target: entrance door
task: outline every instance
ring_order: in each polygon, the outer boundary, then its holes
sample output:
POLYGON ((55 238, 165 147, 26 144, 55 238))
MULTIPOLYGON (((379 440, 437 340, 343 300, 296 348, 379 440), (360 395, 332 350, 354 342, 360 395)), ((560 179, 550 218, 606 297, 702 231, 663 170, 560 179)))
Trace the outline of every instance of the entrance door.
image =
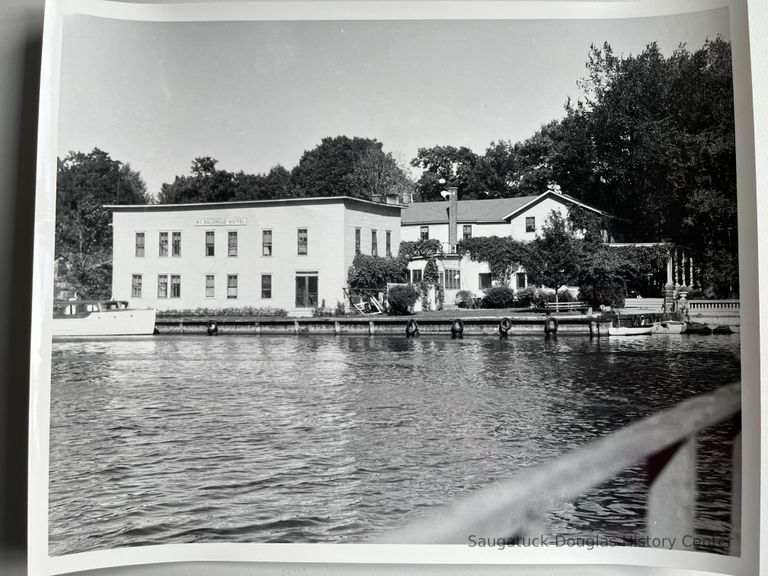
POLYGON ((295 306, 298 308, 313 308, 317 307, 318 301, 318 277, 317 273, 297 273, 295 285, 295 306))

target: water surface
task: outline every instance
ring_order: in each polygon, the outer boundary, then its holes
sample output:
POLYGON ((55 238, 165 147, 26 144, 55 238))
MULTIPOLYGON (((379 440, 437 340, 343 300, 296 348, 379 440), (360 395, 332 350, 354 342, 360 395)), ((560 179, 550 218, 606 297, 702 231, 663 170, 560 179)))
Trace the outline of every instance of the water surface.
MULTIPOLYGON (((127 546, 198 542, 359 542, 425 514, 428 509, 548 460, 682 400, 739 379, 739 336, 682 335, 591 339, 581 336, 492 338, 299 336, 156 337, 54 342, 51 391, 50 498, 50 553, 54 555, 127 546)), ((559 505, 547 517, 547 534, 584 534, 627 539, 645 534, 645 475, 638 466, 572 502, 559 505)), ((701 434, 696 533, 726 539, 730 532, 730 425, 726 423, 701 434)), ((701 549, 728 553, 718 542, 701 549)))

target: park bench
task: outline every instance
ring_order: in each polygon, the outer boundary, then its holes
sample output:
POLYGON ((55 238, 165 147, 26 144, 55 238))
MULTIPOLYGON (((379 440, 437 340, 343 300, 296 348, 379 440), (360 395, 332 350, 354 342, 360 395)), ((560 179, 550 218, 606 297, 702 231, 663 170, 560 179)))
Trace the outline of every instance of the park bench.
POLYGON ((545 302, 545 310, 550 311, 560 312, 567 311, 578 311, 585 310, 589 307, 587 303, 581 302, 545 302))

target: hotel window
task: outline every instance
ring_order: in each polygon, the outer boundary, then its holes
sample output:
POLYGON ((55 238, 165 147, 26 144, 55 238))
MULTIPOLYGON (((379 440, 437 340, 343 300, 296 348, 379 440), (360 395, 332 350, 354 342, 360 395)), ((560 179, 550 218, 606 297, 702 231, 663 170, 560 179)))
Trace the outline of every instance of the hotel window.
POLYGON ((181 277, 178 275, 171 275, 171 289, 170 298, 181 298, 181 277))
POLYGON ((159 256, 164 257, 168 256, 168 232, 159 232, 159 256))
POLYGON ((492 287, 492 274, 488 273, 479 273, 478 278, 479 290, 484 290, 492 287))
POLYGON ((421 240, 425 240, 429 239, 429 227, 427 226, 421 226, 420 229, 420 238, 421 240))
POLYGON ((421 270, 412 270, 411 273, 411 279, 412 283, 416 284, 421 282, 423 277, 423 271, 421 270))
POLYGON ((272 256, 272 230, 264 230, 262 234, 263 256, 272 256))
POLYGON ((209 298, 215 297, 215 275, 205 275, 205 296, 209 298))
POLYGON ((168 298, 168 275, 158 275, 158 298, 168 298))
POLYGON ((535 232, 535 217, 526 217, 525 222, 526 228, 526 232, 535 232))
POLYGON ((181 256, 181 232, 172 232, 172 256, 181 256))
POLYGON ((356 227, 355 232, 355 253, 356 255, 361 253, 361 229, 356 227))
POLYGON ((452 269, 445 269, 445 290, 458 290, 461 288, 460 275, 460 271, 452 269))
POLYGON ((228 234, 228 256, 232 257, 237 256, 238 248, 238 235, 237 231, 230 231, 228 234))
POLYGON ((135 257, 145 257, 145 232, 137 232, 135 235, 135 257))
POLYGON ((298 229, 298 235, 297 233, 298 243, 298 255, 308 255, 308 229, 298 229))
POLYGON ((371 235, 371 254, 374 256, 378 256, 378 247, 377 234, 377 230, 372 230, 371 235))
POLYGON ((469 225, 463 225, 463 239, 466 240, 471 238, 472 236, 472 226, 471 224, 469 225))
POLYGON ((318 276, 315 271, 310 273, 297 273, 295 285, 296 291, 295 304, 297 308, 313 308, 317 306, 318 300, 318 276))
POLYGON ((261 274, 261 298, 266 299, 272 299, 272 274, 261 274))
POLYGON ((131 292, 132 298, 142 298, 142 279, 143 281, 142 275, 138 274, 134 274, 132 277, 132 288, 131 292))
POLYGON ((215 256, 215 231, 206 231, 205 236, 205 256, 215 256))
POLYGON ((392 256, 391 247, 391 231, 387 230, 386 233, 386 254, 387 258, 392 256))
POLYGON ((238 275, 227 275, 227 299, 236 299, 238 296, 238 275))

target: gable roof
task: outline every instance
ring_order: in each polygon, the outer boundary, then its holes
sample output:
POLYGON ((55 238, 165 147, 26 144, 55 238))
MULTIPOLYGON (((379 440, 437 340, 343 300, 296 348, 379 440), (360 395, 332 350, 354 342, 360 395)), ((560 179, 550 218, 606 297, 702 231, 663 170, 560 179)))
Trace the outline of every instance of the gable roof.
POLYGON ((568 201, 598 214, 607 215, 600 210, 583 203, 575 198, 563 193, 550 190, 534 197, 530 197, 528 202, 514 209, 503 218, 504 221, 509 221, 522 212, 540 202, 549 196, 559 199, 564 199, 568 201))
MULTIPOLYGON (((457 222, 494 223, 500 223, 507 222, 526 209, 535 205, 549 196, 576 204, 596 213, 604 215, 604 212, 583 203, 577 199, 563 193, 548 191, 539 195, 497 199, 471 200, 458 201, 457 222)), ((448 213, 449 201, 436 201, 434 202, 419 202, 413 203, 404 208, 401 214, 401 225, 432 224, 448 223, 448 213)))
MULTIPOLYGON (((476 200, 458 200, 457 222, 491 222, 504 223, 504 216, 534 201, 539 196, 526 196, 522 197, 476 200)), ((448 213, 449 201, 436 201, 434 202, 417 202, 409 205, 401 212, 401 223, 405 225, 437 223, 448 223, 448 213)))

